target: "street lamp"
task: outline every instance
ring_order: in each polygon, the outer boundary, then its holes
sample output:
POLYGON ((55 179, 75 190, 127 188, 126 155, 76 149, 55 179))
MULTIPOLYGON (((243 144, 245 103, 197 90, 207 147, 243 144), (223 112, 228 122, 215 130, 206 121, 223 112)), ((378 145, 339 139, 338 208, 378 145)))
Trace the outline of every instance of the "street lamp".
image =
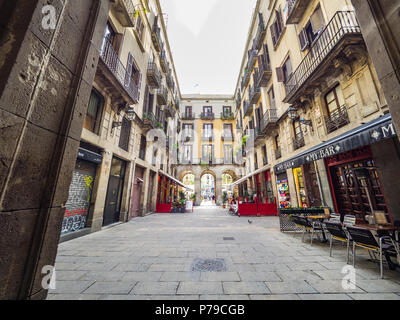
MULTIPOLYGON (((287 113, 288 111, 288 115, 289 119, 294 120, 296 120, 298 118, 297 109, 293 107, 289 107, 287 113)), ((312 127, 312 121, 310 120, 306 120, 303 118, 299 119, 300 123, 311 127, 312 127)))

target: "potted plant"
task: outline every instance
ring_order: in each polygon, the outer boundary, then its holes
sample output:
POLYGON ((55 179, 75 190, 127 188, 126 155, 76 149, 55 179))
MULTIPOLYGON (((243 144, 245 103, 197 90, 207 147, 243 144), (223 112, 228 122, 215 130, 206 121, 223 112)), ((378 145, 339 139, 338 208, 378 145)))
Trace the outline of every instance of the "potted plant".
POLYGON ((174 203, 173 201, 171 205, 172 209, 172 213, 177 213, 178 207, 177 201, 176 203, 174 200, 174 203))
POLYGON ((226 208, 226 203, 228 199, 228 195, 226 191, 224 191, 222 195, 222 200, 223 204, 222 207, 225 208, 226 208))

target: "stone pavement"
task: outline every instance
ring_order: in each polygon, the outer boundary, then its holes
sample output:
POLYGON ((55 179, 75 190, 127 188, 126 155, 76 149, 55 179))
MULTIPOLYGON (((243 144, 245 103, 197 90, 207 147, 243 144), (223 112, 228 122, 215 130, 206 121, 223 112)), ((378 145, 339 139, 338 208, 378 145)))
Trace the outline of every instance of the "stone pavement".
MULTIPOLYGON (((352 289, 343 289, 341 269, 346 265, 346 249, 340 244, 335 244, 333 256, 329 258, 329 245, 316 242, 311 247, 308 238, 302 244, 300 235, 284 234, 279 231, 279 221, 277 217, 242 217, 232 216, 225 210, 214 207, 197 207, 193 213, 177 214, 154 214, 92 234, 60 244, 56 262, 56 289, 49 291, 48 299, 213 299, 400 299, 400 271, 384 269, 385 279, 381 281, 378 265, 367 260, 368 256, 362 249, 358 249, 356 264, 356 286, 352 289), (192 271, 193 263, 201 259, 217 259, 216 266, 224 270, 218 272, 192 271)), ((207 260, 203 266, 212 267, 207 260)))

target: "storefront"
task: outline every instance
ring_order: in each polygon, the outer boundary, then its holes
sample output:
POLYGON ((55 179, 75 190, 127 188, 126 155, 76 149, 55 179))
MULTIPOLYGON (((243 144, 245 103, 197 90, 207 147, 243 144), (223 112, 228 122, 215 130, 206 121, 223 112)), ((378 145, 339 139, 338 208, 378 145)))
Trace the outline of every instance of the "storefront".
POLYGON ((330 185, 331 193, 334 200, 335 211, 341 214, 355 214, 359 221, 365 221, 365 216, 377 211, 385 212, 389 222, 390 218, 374 157, 370 146, 378 144, 383 140, 392 139, 396 134, 390 114, 386 115, 336 137, 328 141, 318 145, 274 167, 274 171, 277 175, 277 181, 281 207, 283 207, 287 186, 287 180, 285 176, 288 170, 292 169, 300 205, 317 206, 321 201, 318 193, 317 184, 311 181, 318 181, 318 174, 313 165, 315 161, 323 159, 325 163, 330 185), (359 172, 364 172, 361 179, 359 172))
POLYGON ((97 167, 102 161, 102 156, 98 153, 93 152, 79 147, 78 155, 70 186, 68 199, 66 203, 66 209, 62 225, 61 235, 69 234, 83 229, 86 227, 86 223, 88 216, 92 197, 92 193, 95 181, 97 167))
POLYGON ((103 220, 103 226, 106 226, 116 222, 120 221, 120 216, 122 197, 123 190, 124 186, 124 182, 126 170, 126 162, 115 157, 113 157, 112 162, 110 173, 106 198, 104 209, 103 220))
POLYGON ((282 173, 278 175, 277 176, 277 182, 278 202, 279 208, 286 208, 290 207, 290 200, 289 185, 288 178, 286 173, 282 173))

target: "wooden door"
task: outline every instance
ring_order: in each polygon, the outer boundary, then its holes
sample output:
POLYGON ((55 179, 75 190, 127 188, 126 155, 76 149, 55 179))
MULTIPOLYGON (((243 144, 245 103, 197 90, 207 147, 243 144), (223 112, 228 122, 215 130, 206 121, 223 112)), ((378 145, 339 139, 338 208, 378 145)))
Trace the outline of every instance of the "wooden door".
POLYGON ((142 193, 143 182, 144 172, 144 168, 137 166, 136 165, 134 179, 132 187, 131 204, 130 213, 130 217, 132 218, 140 216, 141 199, 142 193))

